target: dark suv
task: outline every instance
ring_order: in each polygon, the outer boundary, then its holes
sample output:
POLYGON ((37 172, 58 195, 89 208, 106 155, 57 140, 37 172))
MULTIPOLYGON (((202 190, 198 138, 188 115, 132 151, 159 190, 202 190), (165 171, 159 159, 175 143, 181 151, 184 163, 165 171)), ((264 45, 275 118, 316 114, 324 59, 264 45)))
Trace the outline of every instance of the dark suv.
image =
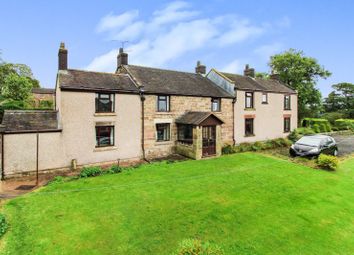
POLYGON ((324 135, 311 135, 307 136, 304 136, 301 138, 291 146, 290 151, 289 151, 291 156, 317 156, 322 153, 337 156, 338 152, 338 150, 337 145, 335 141, 332 137, 324 135))

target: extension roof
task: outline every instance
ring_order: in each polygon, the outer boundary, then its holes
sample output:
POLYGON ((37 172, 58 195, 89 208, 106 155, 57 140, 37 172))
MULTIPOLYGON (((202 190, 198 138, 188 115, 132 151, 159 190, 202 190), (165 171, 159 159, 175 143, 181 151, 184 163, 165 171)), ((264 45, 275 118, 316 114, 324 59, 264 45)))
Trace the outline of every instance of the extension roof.
POLYGON ((202 125, 205 121, 209 120, 210 122, 211 118, 213 122, 219 124, 223 124, 224 122, 219 118, 213 114, 209 112, 188 112, 183 115, 180 118, 176 119, 176 123, 179 124, 198 125, 202 125))
POLYGON ((33 88, 32 91, 32 93, 37 94, 54 94, 55 92, 55 90, 54 89, 46 88, 33 88))

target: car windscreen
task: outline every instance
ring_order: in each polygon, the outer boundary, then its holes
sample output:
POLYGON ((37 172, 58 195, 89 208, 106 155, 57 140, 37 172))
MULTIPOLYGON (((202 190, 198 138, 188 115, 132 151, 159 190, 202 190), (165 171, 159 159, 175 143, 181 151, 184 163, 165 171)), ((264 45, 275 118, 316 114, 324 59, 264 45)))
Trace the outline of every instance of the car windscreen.
POLYGON ((303 137, 296 142, 296 144, 306 145, 310 146, 315 147, 319 146, 321 142, 321 139, 319 138, 309 136, 305 136, 303 137))

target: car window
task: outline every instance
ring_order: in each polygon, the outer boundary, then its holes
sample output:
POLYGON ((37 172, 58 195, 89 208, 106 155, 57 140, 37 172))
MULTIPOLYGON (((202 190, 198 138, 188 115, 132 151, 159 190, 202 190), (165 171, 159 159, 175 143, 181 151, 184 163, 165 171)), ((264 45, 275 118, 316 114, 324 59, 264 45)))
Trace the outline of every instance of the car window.
POLYGON ((301 138, 295 143, 300 144, 311 146, 319 146, 321 142, 321 139, 314 137, 309 136, 305 136, 301 138))

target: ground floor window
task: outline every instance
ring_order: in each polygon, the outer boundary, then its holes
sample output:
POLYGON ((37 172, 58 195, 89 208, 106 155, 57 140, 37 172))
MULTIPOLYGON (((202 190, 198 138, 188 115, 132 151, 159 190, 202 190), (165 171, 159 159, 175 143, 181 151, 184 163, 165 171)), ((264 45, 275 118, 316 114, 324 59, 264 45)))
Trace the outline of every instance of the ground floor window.
POLYGON ((285 117, 284 120, 284 132, 290 132, 290 117, 285 117))
POLYGON ((114 126, 96 126, 96 147, 114 146, 114 126))
POLYGON ((169 141, 170 139, 170 124, 168 123, 165 123, 161 124, 156 124, 156 129, 157 139, 155 140, 160 141, 169 141))
POLYGON ((246 118, 245 121, 245 136, 253 136, 254 134, 254 119, 252 118, 246 118))
POLYGON ((187 144, 193 144, 193 126, 191 125, 178 125, 178 141, 187 144))

